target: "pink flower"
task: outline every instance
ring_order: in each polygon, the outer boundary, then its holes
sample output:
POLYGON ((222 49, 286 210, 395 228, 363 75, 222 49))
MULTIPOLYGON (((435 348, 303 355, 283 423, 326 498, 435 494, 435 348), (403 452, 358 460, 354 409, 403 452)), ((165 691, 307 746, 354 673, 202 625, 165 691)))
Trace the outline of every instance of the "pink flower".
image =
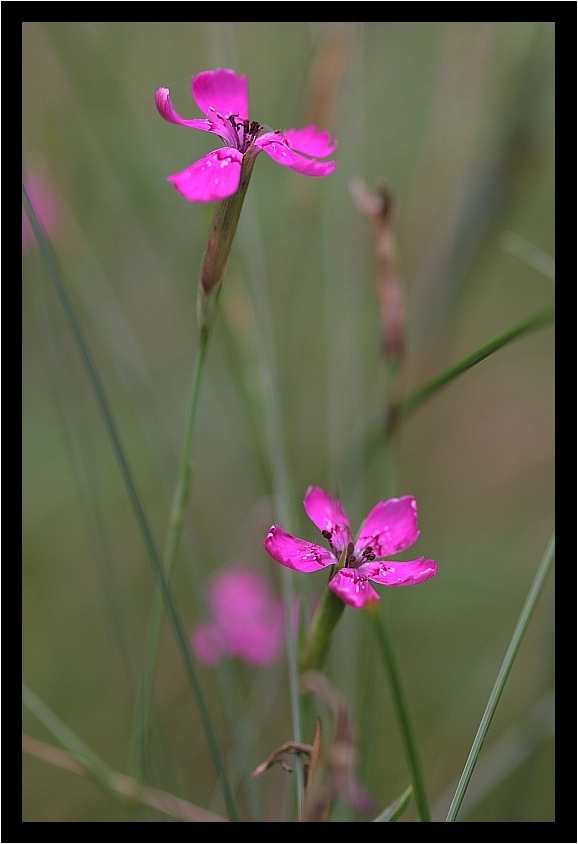
MULTIPOLYGON (((23 176, 24 185, 30 201, 43 231, 50 237, 58 229, 60 222, 60 210, 53 189, 45 179, 32 171, 23 176)), ((38 242, 23 206, 22 211, 22 252, 38 242)))
POLYGON ((174 110, 167 87, 158 89, 155 95, 156 107, 162 117, 169 122, 217 134, 226 145, 210 153, 186 169, 167 178, 187 200, 199 202, 219 201, 235 193, 239 186, 243 157, 264 151, 279 164, 310 176, 324 176, 334 172, 336 161, 321 162, 316 159, 329 156, 337 145, 328 132, 320 131, 312 125, 299 129, 261 133, 264 129, 258 122, 249 120, 249 96, 246 76, 238 76, 234 71, 222 68, 203 72, 192 78, 192 96, 201 111, 205 114, 204 118, 184 119, 174 110))
POLYGON ((304 507, 308 516, 321 531, 328 543, 329 549, 292 536, 275 524, 271 527, 264 543, 265 550, 279 563, 300 572, 311 572, 332 565, 339 565, 341 557, 343 565, 329 583, 329 588, 344 602, 354 607, 362 607, 380 598, 369 581, 388 586, 405 586, 418 584, 435 576, 438 567, 434 561, 421 558, 406 562, 388 561, 385 557, 405 550, 417 540, 419 533, 417 526, 417 503, 411 495, 379 502, 371 511, 362 525, 354 544, 352 540, 348 518, 340 502, 320 488, 309 486, 304 501, 304 507))
POLYGON ((192 633, 192 646, 199 661, 211 665, 216 665, 226 657, 237 657, 251 664, 263 666, 275 663, 282 655, 285 632, 283 601, 272 593, 268 583, 262 576, 248 568, 234 567, 223 572, 213 579, 209 591, 209 603, 213 619, 196 626, 192 633))

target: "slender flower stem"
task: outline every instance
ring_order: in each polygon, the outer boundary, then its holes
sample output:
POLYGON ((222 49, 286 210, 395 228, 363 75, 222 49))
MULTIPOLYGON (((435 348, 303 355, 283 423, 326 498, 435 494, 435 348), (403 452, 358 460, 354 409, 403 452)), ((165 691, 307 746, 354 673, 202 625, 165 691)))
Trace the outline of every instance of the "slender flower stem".
POLYGON ((422 774, 420 760, 411 727, 410 720, 393 651, 386 631, 381 619, 378 601, 366 607, 366 611, 373 626, 374 633, 378 644, 391 689, 394 704, 401 731, 409 767, 419 815, 421 821, 427 822, 431 820, 429 807, 422 774))
POLYGON ((344 603, 331 589, 325 588, 316 612, 311 623, 308 638, 301 654, 300 665, 301 672, 311 669, 320 669, 330 644, 332 635, 345 607, 344 603))
MULTIPOLYGON (((206 248, 201 267, 198 289, 197 306, 199 329, 199 345, 193 379, 187 426, 170 514, 163 556, 163 569, 168 581, 173 570, 180 542, 192 476, 192 462, 195 427, 202 374, 210 338, 217 313, 217 308, 231 248, 256 156, 248 154, 244 157, 239 188, 235 194, 217 204, 212 220, 206 248)), ((137 693, 130 752, 131 769, 142 779, 144 775, 144 764, 151 717, 154 676, 162 616, 162 593, 158 585, 154 595, 149 623, 143 668, 137 693)))
POLYGON ((451 822, 455 821, 467 789, 494 714, 516 655, 552 566, 555 554, 555 536, 553 532, 534 579, 523 607, 491 693, 455 793, 448 811, 446 822, 451 822))
MULTIPOLYGON (((254 331, 260 376, 264 418, 278 522, 290 526, 293 522, 291 501, 292 497, 286 456, 278 387, 279 382, 277 371, 271 311, 266 274, 259 246, 259 235, 256 227, 257 211, 251 206, 251 213, 243 217, 241 224, 243 228, 244 256, 247 268, 249 290, 255 312, 255 322, 259 329, 254 331)), ((291 621, 295 602, 295 594, 293 572, 284 568, 282 574, 282 583, 285 617, 290 700, 294 741, 302 743, 297 647, 291 621)), ((297 793, 298 819, 301 820, 304 794, 304 777, 302 761, 298 756, 295 762, 297 793)))
POLYGON ((215 290, 219 291, 224 279, 231 248, 255 161, 259 150, 244 154, 239 187, 233 195, 218 203, 212 220, 206 248, 203 259, 200 277, 198 305, 198 317, 201 330, 212 321, 213 313, 209 311, 211 303, 216 302, 216 298, 211 295, 215 290))
MULTIPOLYGON (((199 346, 193 379, 191 400, 186 434, 182 452, 178 477, 174 493, 163 557, 163 569, 168 581, 173 570, 181 536, 192 471, 193 438, 202 374, 210 336, 210 326, 201 329, 199 340, 199 346)), ((129 759, 129 768, 138 779, 143 779, 151 717, 155 667, 162 617, 163 599, 161 586, 157 584, 154 594, 147 634, 143 667, 136 696, 129 759)))
POLYGON ((232 821, 238 821, 238 811, 226 773, 209 710, 193 661, 190 647, 150 527, 124 451, 114 417, 105 391, 55 259, 42 230, 23 184, 22 188, 24 208, 32 226, 64 311, 94 392, 137 520, 146 549, 161 587, 164 600, 182 658, 185 670, 199 708, 208 744, 222 789, 229 816, 232 821))

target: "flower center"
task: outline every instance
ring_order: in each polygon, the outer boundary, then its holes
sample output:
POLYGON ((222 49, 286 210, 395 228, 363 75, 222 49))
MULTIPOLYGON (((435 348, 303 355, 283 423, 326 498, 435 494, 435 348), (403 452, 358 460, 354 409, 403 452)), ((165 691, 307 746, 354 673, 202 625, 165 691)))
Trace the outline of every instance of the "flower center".
MULTIPOLYGON (((376 559, 376 555, 372 546, 368 544, 362 552, 360 556, 356 556, 354 552, 354 546, 353 542, 349 542, 345 552, 343 566, 349 568, 358 568, 362 563, 372 561, 376 559)), ((327 540, 331 548, 335 553, 335 550, 331 540, 331 532, 323 529, 322 534, 327 540)))
POLYGON ((257 121, 250 121, 247 119, 240 121, 236 120, 237 115, 230 115, 228 118, 234 131, 237 143, 237 149, 243 154, 249 149, 263 128, 257 121))

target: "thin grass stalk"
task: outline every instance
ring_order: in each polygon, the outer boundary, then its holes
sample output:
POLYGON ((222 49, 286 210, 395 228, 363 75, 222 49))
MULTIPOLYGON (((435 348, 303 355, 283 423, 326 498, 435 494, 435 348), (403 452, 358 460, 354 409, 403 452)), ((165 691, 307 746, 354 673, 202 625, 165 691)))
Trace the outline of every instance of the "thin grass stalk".
POLYGON ((427 384, 414 391, 407 397, 393 406, 390 416, 388 430, 389 435, 393 420, 407 415, 421 404, 428 398, 444 386, 503 347, 533 331, 546 326, 554 321, 554 305, 549 305, 467 356, 457 363, 447 369, 427 384))
POLYGON ((39 223, 23 183, 23 205, 39 244, 44 259, 54 284, 94 392, 132 505, 135 512, 143 540, 160 585, 186 672, 199 708, 211 754, 223 792, 230 820, 238 821, 238 810, 228 780, 209 710, 193 662, 191 652, 170 586, 166 577, 138 491, 128 464, 111 408, 75 311, 51 249, 39 223))
MULTIPOLYGON (((260 330, 255 330, 255 341, 261 384, 261 391, 277 518, 290 531, 293 522, 290 485, 285 448, 279 396, 279 384, 273 335, 272 318, 265 266, 257 221, 257 212, 251 197, 249 197, 248 210, 241 225, 243 255, 248 271, 248 284, 255 314, 255 323, 260 330)), ((293 572, 283 566, 282 585, 285 615, 286 635, 291 712, 294 742, 302 743, 302 723, 299 692, 297 644, 292 627, 293 609, 295 601, 295 592, 293 572)), ((298 756, 295 763, 297 794, 298 818, 301 821, 304 795, 304 775, 302 761, 298 756)))
MULTIPOLYGON (((199 345, 194 373, 186 432, 182 450, 177 480, 173 496, 163 557, 163 569, 168 582, 173 570, 180 542, 192 476, 192 460, 195 428, 202 375, 210 337, 218 312, 218 305, 232 244, 256 157, 248 154, 244 157, 239 188, 235 194, 218 203, 214 212, 200 274, 197 296, 197 314, 199 326, 199 345)), ((139 777, 143 778, 147 743, 150 730, 154 676, 162 616, 162 594, 157 584, 150 616, 143 667, 136 698, 129 758, 131 770, 139 777)))
MULTIPOLYGON (((393 403, 386 408, 385 423, 381 421, 377 424, 370 424, 362 435, 363 451, 365 465, 375 458, 376 453, 392 437, 401 419, 406 417, 439 390, 502 348, 530 333, 553 323, 555 314, 554 305, 549 305, 478 349, 441 373, 429 382, 413 391, 406 398, 393 403)), ((343 473, 353 472, 354 454, 357 454, 358 444, 350 448, 344 458, 343 473)))
POLYGON ((377 642, 392 693, 393 701, 401 732, 420 820, 424 822, 430 822, 431 818, 422 772, 420 759, 415 741, 399 673, 389 638, 381 619, 379 606, 377 601, 365 610, 373 627, 373 631, 377 642))
POLYGON ((50 732, 71 755, 88 770, 94 780, 106 790, 110 792, 114 792, 112 769, 81 739, 61 721, 51 709, 23 682, 22 687, 22 701, 25 706, 50 732))
MULTIPOLYGON (((139 783, 130 777, 110 769, 110 791, 130 809, 134 809, 140 806, 148 806, 180 820, 191 822, 226 822, 226 818, 208 811, 164 791, 139 783)), ((72 753, 23 734, 22 739, 22 751, 51 765, 81 776, 93 776, 92 771, 72 753)))
POLYGON ((554 561, 555 553, 555 535, 553 531, 539 566, 518 620, 478 729, 446 818, 446 823, 455 821, 470 781, 485 739, 514 660, 554 561))
MULTIPOLYGON (((143 666, 136 697, 129 758, 129 768, 137 778, 143 778, 151 715, 155 669, 162 617, 163 599, 162 589, 158 583, 155 589, 148 628, 143 666)), ((180 540, 189 490, 192 465, 193 436, 200 390, 201 378, 210 336, 210 328, 199 332, 199 346, 193 379, 189 415, 186 434, 182 452, 178 477, 173 499, 163 558, 163 568, 168 581, 173 570, 180 540)))

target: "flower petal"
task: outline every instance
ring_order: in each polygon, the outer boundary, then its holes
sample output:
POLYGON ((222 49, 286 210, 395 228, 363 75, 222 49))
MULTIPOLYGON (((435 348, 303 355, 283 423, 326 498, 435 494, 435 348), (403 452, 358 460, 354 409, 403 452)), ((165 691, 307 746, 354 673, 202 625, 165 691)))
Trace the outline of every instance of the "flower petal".
POLYGON ((422 557, 412 561, 400 561, 372 562, 364 563, 358 567, 357 571, 363 576, 369 578, 375 582, 388 586, 408 586, 415 585, 430 579, 436 575, 438 570, 436 563, 432 560, 426 560, 422 557))
POLYGON ((373 588, 366 577, 360 574, 360 569, 342 568, 328 584, 330 589, 345 603, 356 608, 361 608, 374 601, 379 599, 379 595, 373 588))
POLYGON ((306 175, 319 177, 329 175, 336 167, 336 161, 321 162, 307 158, 294 151, 281 133, 275 132, 270 132, 263 135, 255 141, 255 146, 259 147, 278 163, 289 168, 306 175))
POLYGON ((349 521, 340 501, 335 499, 321 488, 310 486, 307 490, 303 504, 306 512, 310 519, 324 534, 330 533, 332 537, 326 537, 332 547, 339 555, 347 546, 351 540, 349 521))
POLYGON ((334 151, 337 146, 337 141, 332 139, 329 131, 319 131, 315 125, 311 125, 300 129, 289 129, 283 132, 283 135, 292 148, 312 157, 321 158, 328 156, 334 151))
POLYGON ((240 566, 234 566, 223 571, 212 579, 209 591, 209 603, 214 617, 221 628, 226 629, 234 626, 244 617, 256 618, 266 613, 269 606, 277 600, 272 594, 267 580, 255 570, 240 566))
POLYGON ((168 177, 168 181, 172 182, 177 190, 188 200, 196 202, 207 202, 218 201, 235 193, 239 185, 243 156, 239 151, 228 147, 223 147, 207 155, 183 171, 168 177))
POLYGON ((302 572, 313 572, 332 564, 338 563, 335 556, 327 549, 288 534, 277 525, 273 525, 270 529, 264 542, 264 546, 267 551, 276 561, 289 568, 302 572))
POLYGON ((188 119, 182 118, 175 110, 170 99, 170 93, 168 88, 160 88, 156 91, 155 98, 155 103, 158 111, 163 118, 167 121, 174 124, 181 125, 206 131, 213 131, 212 122, 204 118, 188 119))
POLYGON ((380 557, 393 554, 406 549, 416 541, 419 535, 417 527, 417 505, 413 496, 408 495, 401 498, 395 498, 380 502, 372 509, 362 526, 355 547, 356 556, 360 554, 370 545, 375 556, 380 557))
POLYGON ((262 606, 256 614, 251 614, 248 607, 242 607, 242 611, 235 611, 233 618, 222 622, 226 625, 227 637, 231 655, 236 656, 253 665, 270 665, 278 661, 282 653, 285 635, 285 623, 283 602, 270 596, 266 605, 262 606))
POLYGON ((194 629, 191 635, 191 643, 196 656, 199 662, 209 665, 216 665, 220 663, 227 652, 227 644, 222 633, 217 624, 211 622, 203 623, 197 625, 194 629))
POLYGON ((221 69, 205 71, 192 78, 192 95, 196 103, 203 113, 208 114, 212 108, 225 117, 236 115, 242 120, 249 118, 249 103, 248 84, 246 76, 238 76, 233 70, 221 69))

